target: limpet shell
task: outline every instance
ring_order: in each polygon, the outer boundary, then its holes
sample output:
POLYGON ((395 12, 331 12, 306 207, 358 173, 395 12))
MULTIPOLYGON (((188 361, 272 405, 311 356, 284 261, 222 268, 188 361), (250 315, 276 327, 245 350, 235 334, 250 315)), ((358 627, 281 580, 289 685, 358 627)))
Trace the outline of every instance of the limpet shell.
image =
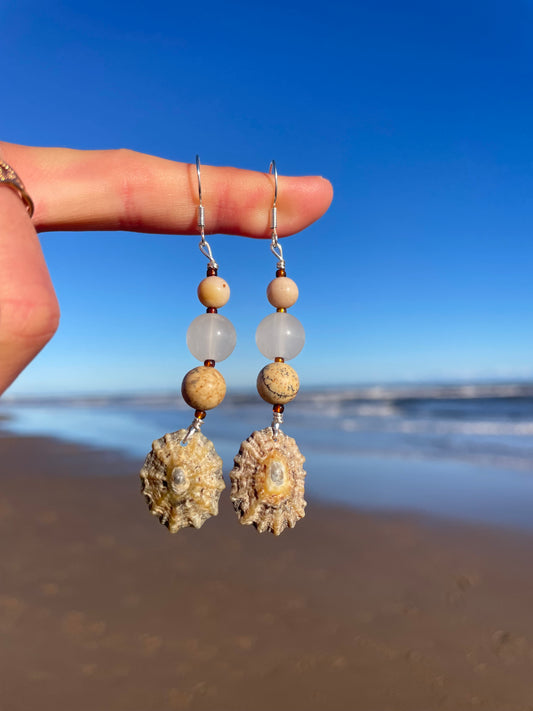
POLYGON ((305 460, 294 439, 279 431, 275 440, 271 426, 262 430, 253 432, 241 445, 239 453, 234 459, 235 465, 230 474, 232 488, 230 497, 242 525, 253 524, 259 532, 270 531, 279 536, 286 527, 294 527, 297 521, 305 516, 304 483, 306 473, 302 466, 305 460))
POLYGON ((162 438, 155 440, 140 472, 142 490, 152 514, 158 516, 161 523, 173 533, 190 525, 199 529, 208 518, 217 514, 220 494, 225 487, 222 475, 222 460, 216 452, 213 443, 200 432, 193 433, 185 447, 180 444, 188 430, 182 429, 176 432, 165 434, 162 438))

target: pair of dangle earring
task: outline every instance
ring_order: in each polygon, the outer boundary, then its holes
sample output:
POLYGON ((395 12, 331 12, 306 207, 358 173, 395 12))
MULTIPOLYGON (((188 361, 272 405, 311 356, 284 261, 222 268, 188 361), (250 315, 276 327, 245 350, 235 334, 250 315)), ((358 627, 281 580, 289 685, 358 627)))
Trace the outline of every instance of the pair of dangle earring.
MULTIPOLYGON (((228 357, 235 347, 236 333, 230 321, 217 312, 229 300, 229 286, 217 275, 218 268, 204 234, 205 219, 201 188, 200 163, 197 155, 196 161, 199 193, 198 224, 201 236, 200 250, 208 259, 207 275, 198 288, 198 297, 208 311, 194 319, 187 332, 187 344, 192 354, 205 364, 187 372, 182 384, 182 397, 195 411, 192 425, 154 441, 141 471, 142 490, 150 509, 171 532, 190 526, 199 528, 209 517, 218 514, 218 500, 223 489, 222 462, 213 445, 200 431, 207 412, 222 402, 226 389, 223 377, 215 367, 215 363, 228 357)), ((257 388, 261 397, 273 406, 273 420, 271 426, 253 433, 242 443, 231 473, 231 500, 242 524, 254 524, 259 532, 271 531, 277 536, 287 527, 293 527, 305 514, 303 457, 294 440, 282 432, 284 405, 294 399, 299 389, 298 375, 286 362, 301 352, 305 339, 303 327, 287 310, 298 299, 298 287, 286 275, 285 262, 277 234, 277 210, 278 180, 275 162, 269 168, 274 173, 275 193, 271 216, 271 250, 277 259, 276 278, 268 285, 267 298, 277 310, 261 321, 256 334, 256 342, 261 353, 274 361, 262 369, 257 380, 257 388)))

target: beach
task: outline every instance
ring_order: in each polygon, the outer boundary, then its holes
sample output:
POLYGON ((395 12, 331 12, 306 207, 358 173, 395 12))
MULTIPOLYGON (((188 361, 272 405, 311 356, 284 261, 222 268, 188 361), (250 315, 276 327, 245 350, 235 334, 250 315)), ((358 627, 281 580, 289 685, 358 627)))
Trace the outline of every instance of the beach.
POLYGON ((4 435, 0 438, 1 473, 0 510, 0 709, 10 711, 73 709, 80 711, 140 711, 182 709, 280 711, 312 709, 384 711, 479 708, 518 711, 532 708, 533 618, 532 533, 418 514, 362 511, 326 505, 310 498, 306 518, 278 538, 238 525, 226 490, 222 495, 220 515, 198 530, 188 529, 172 535, 151 516, 140 493, 138 473, 142 460, 44 437, 4 435))

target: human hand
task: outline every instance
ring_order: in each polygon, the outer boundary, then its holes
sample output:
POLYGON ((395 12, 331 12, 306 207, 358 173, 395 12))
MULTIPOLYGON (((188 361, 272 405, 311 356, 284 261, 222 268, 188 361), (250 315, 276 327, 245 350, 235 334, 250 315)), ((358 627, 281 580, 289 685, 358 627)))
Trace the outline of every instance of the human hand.
MULTIPOLYGON (((59 306, 36 232, 68 230, 123 230, 139 232, 174 234, 197 234, 196 220, 198 200, 196 166, 172 161, 127 150, 83 151, 60 148, 36 148, 0 142, 0 157, 17 172, 36 207, 31 220, 23 202, 13 190, 0 185, 0 379, 0 395, 7 388, 54 335, 59 324, 59 306)), ((218 233, 260 238, 270 238, 269 220, 273 191, 273 178, 267 174, 239 169, 207 166, 202 165, 202 196, 206 211, 206 233, 218 233)), ((302 230, 324 214, 332 200, 332 184, 320 177, 279 177, 278 234, 281 238, 302 230)))

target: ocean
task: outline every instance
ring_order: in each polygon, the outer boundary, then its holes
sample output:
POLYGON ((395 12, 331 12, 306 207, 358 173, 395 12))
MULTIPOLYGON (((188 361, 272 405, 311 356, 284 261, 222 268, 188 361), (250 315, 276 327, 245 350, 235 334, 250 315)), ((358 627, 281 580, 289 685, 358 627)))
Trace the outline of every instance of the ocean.
MULTIPOLYGON (((406 511, 520 528, 533 528, 533 384, 475 385, 433 385, 382 387, 326 388, 300 393, 296 401, 286 407, 283 431, 296 439, 306 459, 308 498, 369 510, 406 511)), ((132 476, 140 468, 153 439, 190 424, 192 412, 176 395, 158 395, 27 398, 4 398, 0 403, 3 432, 50 436, 123 453, 132 460, 132 476)), ((208 414, 202 432, 213 441, 229 472, 242 439, 271 423, 271 409, 252 392, 227 396, 223 404, 208 414)))

